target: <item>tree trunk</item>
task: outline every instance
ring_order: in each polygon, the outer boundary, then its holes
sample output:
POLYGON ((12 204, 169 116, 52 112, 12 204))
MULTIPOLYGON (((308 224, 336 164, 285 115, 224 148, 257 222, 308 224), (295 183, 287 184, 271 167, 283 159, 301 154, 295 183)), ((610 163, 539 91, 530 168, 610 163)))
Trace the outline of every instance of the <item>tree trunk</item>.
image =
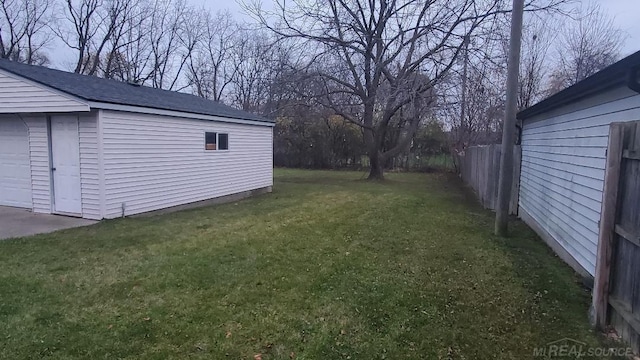
POLYGON ((384 162, 378 151, 374 151, 369 154, 370 164, 370 170, 368 180, 384 180, 384 162))

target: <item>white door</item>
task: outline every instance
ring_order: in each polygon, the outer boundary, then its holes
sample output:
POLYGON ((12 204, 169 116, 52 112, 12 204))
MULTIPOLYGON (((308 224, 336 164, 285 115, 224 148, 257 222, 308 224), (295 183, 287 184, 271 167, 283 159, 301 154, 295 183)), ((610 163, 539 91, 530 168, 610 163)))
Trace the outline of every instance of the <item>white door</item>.
POLYGON ((20 207, 28 208, 32 208, 31 180, 28 130, 27 126, 21 119, 15 118, 2 118, 0 121, 0 205, 20 207))
POLYGON ((81 215, 82 210, 81 201, 80 163, 79 146, 78 116, 51 116, 52 171, 53 175, 54 209, 58 213, 64 213, 81 215))

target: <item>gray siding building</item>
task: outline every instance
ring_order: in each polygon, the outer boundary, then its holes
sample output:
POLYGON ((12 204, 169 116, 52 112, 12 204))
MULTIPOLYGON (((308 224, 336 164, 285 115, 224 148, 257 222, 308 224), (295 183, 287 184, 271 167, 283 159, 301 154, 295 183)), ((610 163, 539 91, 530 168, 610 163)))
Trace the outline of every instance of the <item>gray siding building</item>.
POLYGON ((273 121, 192 95, 150 88, 126 83, 0 60, 0 205, 27 208, 35 212, 69 215, 92 219, 112 218, 146 212, 255 190, 270 191, 273 181, 273 121))
POLYGON ((519 216, 534 229, 563 259, 584 276, 594 276, 596 259, 609 127, 612 122, 640 121, 640 95, 637 91, 637 70, 640 65, 640 51, 592 76, 519 113, 518 117, 521 121, 521 135, 522 155, 519 197, 519 216))

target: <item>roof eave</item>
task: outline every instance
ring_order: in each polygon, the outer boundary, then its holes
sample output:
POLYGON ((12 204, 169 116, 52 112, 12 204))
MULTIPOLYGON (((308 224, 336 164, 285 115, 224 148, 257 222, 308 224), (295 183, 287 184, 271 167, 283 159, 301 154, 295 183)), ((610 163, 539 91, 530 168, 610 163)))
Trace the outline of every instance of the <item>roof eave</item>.
POLYGON ((625 86, 630 72, 640 64, 640 51, 631 55, 587 78, 555 94, 528 108, 521 111, 517 114, 517 118, 521 120, 525 120, 541 114, 578 101, 603 92, 616 87, 625 86))
MULTIPOLYGON (((521 111, 517 114, 517 119, 521 120, 525 120, 541 114, 581 100, 620 86, 625 85, 623 78, 619 78, 609 83, 591 87, 583 90, 572 92, 563 93, 564 90, 528 108, 521 111)), ((565 90, 573 89, 571 87, 565 90)))

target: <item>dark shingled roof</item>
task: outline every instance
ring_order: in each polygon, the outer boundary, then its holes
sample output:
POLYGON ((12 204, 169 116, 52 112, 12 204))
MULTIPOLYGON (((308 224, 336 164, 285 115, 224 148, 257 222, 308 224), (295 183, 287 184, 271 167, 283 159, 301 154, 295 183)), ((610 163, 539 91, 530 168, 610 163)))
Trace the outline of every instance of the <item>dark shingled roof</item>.
POLYGON ((637 73, 640 68, 640 51, 635 53, 617 62, 589 77, 555 94, 528 108, 521 111, 516 115, 518 119, 525 120, 532 117, 580 100, 597 94, 612 88, 624 85, 628 86, 637 87, 638 85, 637 73))
POLYGON ((72 73, 39 66, 28 65, 0 59, 0 68, 11 73, 88 101, 143 107, 205 115, 251 120, 272 123, 272 120, 213 101, 202 98, 194 95, 142 86, 133 85, 125 82, 72 73))

